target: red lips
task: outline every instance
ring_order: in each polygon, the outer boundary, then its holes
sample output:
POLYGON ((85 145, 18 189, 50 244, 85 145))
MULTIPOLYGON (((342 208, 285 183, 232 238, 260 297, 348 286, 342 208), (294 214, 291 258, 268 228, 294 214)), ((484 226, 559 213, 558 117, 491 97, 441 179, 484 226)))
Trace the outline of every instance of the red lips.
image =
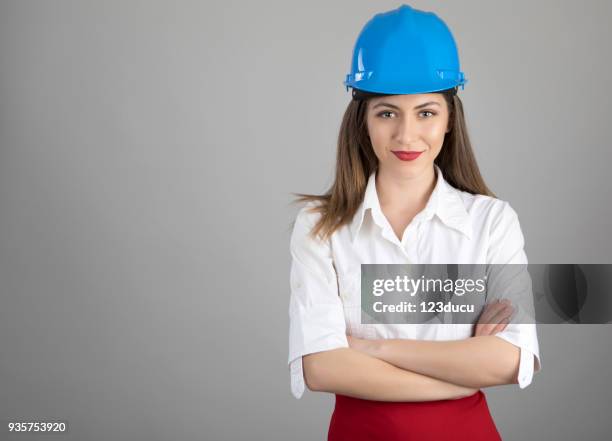
POLYGON ((411 161, 419 157, 422 152, 414 151, 406 152, 408 151, 393 151, 393 152, 400 160, 405 161, 411 161))

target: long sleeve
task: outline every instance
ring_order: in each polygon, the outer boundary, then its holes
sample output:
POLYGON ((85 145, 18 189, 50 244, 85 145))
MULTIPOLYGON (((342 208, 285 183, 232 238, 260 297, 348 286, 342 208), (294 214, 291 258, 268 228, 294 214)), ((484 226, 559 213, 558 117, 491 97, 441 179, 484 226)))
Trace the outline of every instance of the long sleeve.
MULTIPOLYGON (((522 298, 521 307, 525 306, 531 319, 521 320, 517 323, 511 323, 502 331, 494 335, 520 348, 520 358, 518 376, 519 387, 523 389, 531 383, 535 372, 539 372, 542 366, 540 357, 536 326, 533 317, 533 302, 531 294, 531 279, 527 271, 527 257, 524 251, 524 238, 516 212, 507 202, 503 202, 503 206, 491 227, 489 250, 487 263, 501 265, 509 264, 513 267, 506 267, 505 271, 504 282, 505 286, 500 286, 499 290, 508 289, 527 294, 522 298)), ((497 286, 492 289, 497 290, 497 286)))
POLYGON ((307 204, 297 215, 290 243, 291 259, 289 316, 290 320, 289 333, 289 362, 291 381, 291 390, 296 399, 301 398, 305 389, 305 384, 302 363, 302 355, 339 348, 349 347, 346 335, 346 325, 342 303, 338 293, 337 278, 333 263, 329 241, 322 241, 312 238, 309 234, 320 214, 306 211, 313 204, 307 204))

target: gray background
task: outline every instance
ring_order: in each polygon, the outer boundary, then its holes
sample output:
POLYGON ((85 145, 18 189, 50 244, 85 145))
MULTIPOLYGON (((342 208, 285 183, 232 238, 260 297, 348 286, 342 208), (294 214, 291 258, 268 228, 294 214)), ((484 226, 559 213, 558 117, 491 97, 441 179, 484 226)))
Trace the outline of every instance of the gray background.
MULTIPOLYGON (((397 7, 400 2, 60 1, 0 0, 0 418, 24 420, 50 418, 69 420, 70 434, 49 439, 98 440, 216 440, 265 439, 324 440, 334 396, 307 391, 300 401, 291 397, 287 364, 289 276, 289 225, 299 208, 289 204, 292 192, 323 192, 331 182, 339 122, 350 97, 341 84, 348 70, 354 41, 363 24, 375 13, 397 7)), ((480 167, 489 186, 519 212, 530 263, 611 263, 609 163, 612 157, 608 135, 612 94, 609 87, 612 2, 606 1, 482 1, 414 1, 412 6, 437 12, 451 27, 459 45, 462 67, 470 81, 461 93, 480 167)), ((539 326, 543 370, 528 389, 506 386, 486 390, 491 411, 505 440, 600 440, 609 435, 612 388, 606 379, 612 357, 611 326, 539 326)))

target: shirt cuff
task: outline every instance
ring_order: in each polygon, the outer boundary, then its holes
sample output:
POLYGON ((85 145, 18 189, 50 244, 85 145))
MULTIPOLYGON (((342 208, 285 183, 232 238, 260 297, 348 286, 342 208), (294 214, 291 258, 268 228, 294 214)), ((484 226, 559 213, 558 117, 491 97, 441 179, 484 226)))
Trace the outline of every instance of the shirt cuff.
POLYGON ((532 383, 534 373, 541 371, 541 363, 539 355, 528 348, 526 344, 522 344, 510 335, 501 332, 494 335, 520 348, 520 356, 518 373, 517 378, 520 389, 524 389, 532 383))
POLYGON ((302 359, 302 355, 294 360, 290 364, 291 386, 291 391, 293 395, 296 399, 300 399, 304 393, 305 387, 305 383, 303 374, 302 359))
POLYGON ((303 371, 303 367, 302 356, 312 353, 341 348, 348 348, 349 344, 345 334, 342 338, 333 339, 319 346, 311 348, 306 352, 296 357, 289 362, 289 366, 291 381, 291 392, 296 399, 300 399, 305 391, 305 381, 303 371))
POLYGON ((518 376, 518 382, 520 389, 524 389, 532 382, 534 370, 534 354, 528 350, 521 347, 520 350, 520 358, 518 376))

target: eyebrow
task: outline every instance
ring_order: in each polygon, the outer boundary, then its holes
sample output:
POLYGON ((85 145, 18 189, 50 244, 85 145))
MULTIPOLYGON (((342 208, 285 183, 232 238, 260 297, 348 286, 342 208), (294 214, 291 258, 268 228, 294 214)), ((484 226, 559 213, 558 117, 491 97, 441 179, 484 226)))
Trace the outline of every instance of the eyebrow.
MULTIPOLYGON (((389 103, 385 102, 381 102, 377 104, 371 109, 375 109, 378 107, 382 106, 386 106, 394 109, 401 110, 399 107, 389 103)), ((436 105, 440 106, 441 105, 437 102, 430 101, 419 105, 414 107, 415 110, 420 109, 429 105, 436 105)))

